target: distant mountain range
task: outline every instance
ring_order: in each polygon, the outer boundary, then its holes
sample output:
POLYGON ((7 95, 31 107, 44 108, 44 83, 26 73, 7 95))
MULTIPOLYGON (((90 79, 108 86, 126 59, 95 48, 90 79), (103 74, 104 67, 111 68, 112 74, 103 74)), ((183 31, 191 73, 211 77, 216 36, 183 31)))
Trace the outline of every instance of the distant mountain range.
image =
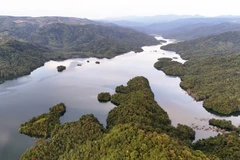
POLYGON ((161 35, 166 38, 171 38, 181 40, 188 40, 206 36, 231 31, 238 31, 240 28, 240 16, 229 16, 209 17, 205 17, 197 15, 195 16, 190 16, 184 15, 186 16, 168 15, 160 15, 162 16, 144 17, 130 17, 122 17, 122 19, 119 18, 108 21, 117 25, 130 28, 149 34, 156 34, 161 35))
POLYGON ((163 23, 172 21, 180 19, 195 18, 200 18, 204 16, 197 15, 191 16, 193 15, 180 15, 168 14, 170 15, 165 15, 147 16, 132 16, 107 18, 107 19, 101 21, 108 22, 109 22, 122 26, 131 26, 129 25, 133 24, 133 26, 140 26, 149 25, 155 23, 163 23), (129 23, 124 23, 127 22, 129 23))
POLYGON ((222 56, 234 54, 239 54, 240 52, 240 31, 229 31, 231 32, 220 33, 222 34, 213 35, 205 37, 198 38, 193 40, 185 41, 174 44, 170 44, 166 46, 163 46, 162 49, 168 50, 175 51, 179 54, 185 59, 190 60, 196 60, 213 56, 222 56))

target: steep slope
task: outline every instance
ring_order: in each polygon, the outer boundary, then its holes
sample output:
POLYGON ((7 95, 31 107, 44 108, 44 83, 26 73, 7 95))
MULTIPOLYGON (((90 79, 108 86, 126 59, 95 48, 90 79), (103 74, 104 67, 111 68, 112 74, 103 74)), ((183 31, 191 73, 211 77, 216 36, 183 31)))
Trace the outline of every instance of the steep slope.
POLYGON ((49 60, 49 56, 51 52, 48 48, 38 45, 14 40, 10 40, 8 41, 0 44, 0 81, 2 81, 6 79, 10 79, 21 76, 27 74, 28 74, 33 70, 42 65, 48 60, 49 60))

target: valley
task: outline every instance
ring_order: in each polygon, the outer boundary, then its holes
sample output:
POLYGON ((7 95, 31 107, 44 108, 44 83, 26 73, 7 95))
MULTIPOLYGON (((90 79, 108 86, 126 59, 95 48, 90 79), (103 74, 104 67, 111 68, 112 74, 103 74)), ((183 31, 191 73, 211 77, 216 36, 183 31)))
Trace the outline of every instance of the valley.
POLYGON ((126 17, 122 20, 91 20, 83 18, 61 17, 26 17, 0 16, 0 127, 0 159, 20 159, 24 160, 33 159, 124 159, 177 159, 192 159, 235 160, 240 158, 239 140, 240 124, 239 117, 240 109, 239 102, 240 72, 239 68, 240 60, 240 16, 207 17, 196 15, 162 15, 150 17, 126 17))

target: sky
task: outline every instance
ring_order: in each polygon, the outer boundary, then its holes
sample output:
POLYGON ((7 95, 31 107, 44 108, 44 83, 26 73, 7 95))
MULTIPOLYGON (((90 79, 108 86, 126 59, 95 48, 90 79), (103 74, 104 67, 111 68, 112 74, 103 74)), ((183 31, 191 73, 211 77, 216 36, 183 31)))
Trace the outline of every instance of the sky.
POLYGON ((236 0, 170 0, 2 0, 0 7, 0 15, 23 16, 31 16, 35 17, 42 16, 57 16, 74 17, 94 19, 103 19, 109 17, 137 16, 145 16, 164 15, 168 14, 185 15, 199 15, 206 16, 233 15, 240 15, 240 11, 239 7, 240 2, 236 0))

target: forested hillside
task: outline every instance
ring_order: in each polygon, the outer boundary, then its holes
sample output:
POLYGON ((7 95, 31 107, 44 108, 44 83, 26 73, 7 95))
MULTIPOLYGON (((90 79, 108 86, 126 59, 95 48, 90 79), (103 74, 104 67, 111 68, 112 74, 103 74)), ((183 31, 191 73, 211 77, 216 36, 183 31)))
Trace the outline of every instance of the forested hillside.
POLYGON ((200 150, 206 154, 207 155, 211 157, 217 156, 220 160, 236 160, 240 159, 240 142, 239 133, 233 132, 231 132, 226 134, 215 136, 217 137, 211 137, 207 139, 200 140, 198 141, 193 145, 195 150, 200 150))
POLYGON ((154 38, 139 32, 129 29, 111 26, 105 27, 107 26, 93 25, 72 25, 60 23, 54 23, 40 28, 31 34, 29 38, 32 42, 47 46, 57 50, 69 52, 87 52, 87 54, 91 54, 93 56, 102 57, 106 57, 110 58, 121 53, 124 53, 132 50, 137 51, 141 51, 141 47, 145 45, 158 44, 158 43, 154 38))
POLYGON ((17 77, 23 75, 28 74, 33 70, 42 65, 47 61, 50 60, 51 51, 47 48, 36 44, 26 43, 28 42, 22 42, 15 40, 9 40, 5 42, 0 44, 0 81, 17 77))
POLYGON ((182 58, 189 60, 190 59, 199 59, 208 57, 213 56, 218 56, 232 54, 240 53, 240 31, 234 31, 232 32, 228 32, 220 34, 196 39, 177 43, 175 44, 170 44, 166 46, 163 46, 162 49, 175 51, 179 54, 180 54, 182 58))
MULTIPOLYGON (((208 160, 207 156, 200 151, 192 149, 192 145, 190 142, 195 138, 195 133, 190 127, 179 124, 176 128, 171 126, 171 122, 166 112, 157 104, 155 100, 147 79, 143 77, 135 77, 128 82, 126 86, 120 86, 116 88, 116 94, 112 95, 111 99, 112 103, 117 104, 115 108, 109 112, 107 119, 107 126, 105 129, 93 115, 85 115, 80 118, 79 121, 56 125, 55 127, 51 132, 50 140, 39 139, 35 146, 26 151, 21 158, 22 160, 37 159, 49 160, 66 159, 120 159, 181 159, 196 160, 200 159, 204 160, 208 160)), ((40 127, 49 125, 44 125, 36 124, 35 127, 40 127)), ((48 121, 42 122, 40 123, 48 123, 48 121)))
POLYGON ((175 44, 171 44, 163 47, 165 49, 173 50, 180 54, 184 58, 190 60, 183 64, 171 61, 171 59, 161 59, 155 64, 155 68, 163 70, 166 74, 176 76, 180 76, 182 81, 179 85, 185 90, 196 100, 204 100, 203 104, 206 109, 212 111, 219 114, 223 114, 227 115, 236 113, 240 111, 240 93, 238 89, 240 86, 240 72, 239 68, 240 60, 240 47, 240 32, 229 32, 222 34, 179 43, 175 44))
POLYGON ((34 69, 42 65, 47 61, 51 59, 65 59, 75 57, 102 57, 111 58, 117 55, 131 51, 141 51, 141 46, 160 44, 154 37, 136 31, 132 29, 123 28, 84 19, 60 17, 41 17, 37 18, 27 17, 10 17, 2 16, 0 19, 0 64, 1 68, 0 77, 0 82, 4 80, 28 74, 34 69))

